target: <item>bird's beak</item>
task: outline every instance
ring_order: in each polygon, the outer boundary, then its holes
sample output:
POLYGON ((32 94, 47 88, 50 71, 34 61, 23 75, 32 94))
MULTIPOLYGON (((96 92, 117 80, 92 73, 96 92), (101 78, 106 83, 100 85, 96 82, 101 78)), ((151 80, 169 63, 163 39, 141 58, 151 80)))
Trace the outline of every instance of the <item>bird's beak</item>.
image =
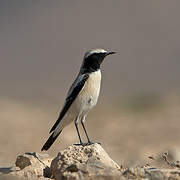
POLYGON ((106 56, 117 53, 115 52, 108 52, 107 51, 106 56))

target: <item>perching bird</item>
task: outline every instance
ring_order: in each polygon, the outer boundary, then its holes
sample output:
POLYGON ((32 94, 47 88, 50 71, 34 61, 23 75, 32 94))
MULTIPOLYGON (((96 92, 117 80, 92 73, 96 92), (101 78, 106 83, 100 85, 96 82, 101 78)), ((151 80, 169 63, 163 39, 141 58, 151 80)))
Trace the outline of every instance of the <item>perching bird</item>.
POLYGON ((63 129, 73 121, 75 122, 75 125, 80 142, 80 145, 88 145, 92 144, 92 143, 89 138, 85 127, 84 124, 86 117, 89 111, 96 105, 98 98, 100 90, 101 82, 101 74, 100 67, 105 57, 111 54, 113 54, 116 52, 108 52, 102 49, 95 49, 87 52, 85 54, 82 65, 81 66, 80 71, 77 77, 72 85, 69 90, 62 109, 60 113, 59 117, 53 126, 50 131, 51 135, 42 148, 41 151, 46 150, 48 150, 62 131, 63 129), (78 129, 78 121, 81 120, 81 123, 86 135, 88 142, 89 143, 83 143, 78 129))

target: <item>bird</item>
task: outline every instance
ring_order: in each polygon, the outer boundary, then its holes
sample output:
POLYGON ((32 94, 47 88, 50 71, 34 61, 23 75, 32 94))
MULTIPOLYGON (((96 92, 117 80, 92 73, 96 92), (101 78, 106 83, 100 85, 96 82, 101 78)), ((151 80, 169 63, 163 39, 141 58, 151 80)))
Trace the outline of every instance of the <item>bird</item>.
POLYGON ((107 51, 103 49, 99 48, 95 49, 93 49, 86 52, 84 56, 82 64, 80 68, 80 70, 75 80, 71 86, 67 94, 64 104, 57 120, 54 124, 50 131, 50 136, 43 146, 41 150, 41 151, 46 150, 48 150, 60 134, 64 128, 72 122, 74 121, 75 126, 80 143, 79 145, 83 145, 84 146, 93 144, 88 135, 87 131, 85 127, 85 120, 88 113, 97 103, 100 91, 101 83, 101 72, 100 68, 102 63, 105 58, 106 57, 110 55, 117 53, 113 51, 107 51), (78 126, 79 122, 80 120, 81 124, 84 131, 87 139, 87 143, 83 143, 80 134, 78 126))

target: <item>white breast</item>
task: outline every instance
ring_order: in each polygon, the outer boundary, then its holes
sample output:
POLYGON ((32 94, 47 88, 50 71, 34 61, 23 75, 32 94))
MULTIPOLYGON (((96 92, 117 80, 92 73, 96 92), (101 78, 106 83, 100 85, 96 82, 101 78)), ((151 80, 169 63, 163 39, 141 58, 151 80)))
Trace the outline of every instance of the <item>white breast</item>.
POLYGON ((75 101, 76 101, 75 103, 79 111, 79 114, 85 114, 96 105, 99 95, 100 91, 101 81, 101 71, 99 70, 90 74, 88 79, 85 83, 84 88, 83 88, 75 101))
POLYGON ((90 74, 88 79, 85 83, 84 87, 83 88, 72 104, 67 112, 61 122, 58 126, 58 131, 63 129, 66 126, 72 122, 78 116, 82 117, 83 115, 87 115, 87 114, 96 104, 99 96, 101 81, 101 74, 100 70, 90 74))

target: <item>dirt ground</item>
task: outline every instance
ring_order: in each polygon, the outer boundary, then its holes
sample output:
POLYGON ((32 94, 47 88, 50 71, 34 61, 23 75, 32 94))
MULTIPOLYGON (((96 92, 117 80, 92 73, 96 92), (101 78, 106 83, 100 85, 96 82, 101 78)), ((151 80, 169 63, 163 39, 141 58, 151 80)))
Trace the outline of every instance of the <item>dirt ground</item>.
MULTIPOLYGON (((97 106, 89 115, 86 122, 86 126, 92 141, 101 142, 102 146, 117 163, 126 166, 139 165, 148 162, 148 156, 165 151, 177 152, 174 154, 180 159, 180 119, 180 100, 179 96, 169 95, 162 98, 145 96, 122 99, 121 103, 117 102, 105 102, 102 104, 102 99, 97 106)), ((42 106, 31 103, 29 103, 3 98, 0 103, 0 167, 11 166, 17 155, 26 152, 40 152, 41 147, 48 137, 50 129, 57 117, 59 112, 59 104, 51 104, 47 102, 42 106)), ((78 142, 78 138, 73 123, 66 128, 47 153, 55 157, 59 151, 72 144, 78 142)), ((82 131, 81 131, 84 140, 86 140, 82 131)))

